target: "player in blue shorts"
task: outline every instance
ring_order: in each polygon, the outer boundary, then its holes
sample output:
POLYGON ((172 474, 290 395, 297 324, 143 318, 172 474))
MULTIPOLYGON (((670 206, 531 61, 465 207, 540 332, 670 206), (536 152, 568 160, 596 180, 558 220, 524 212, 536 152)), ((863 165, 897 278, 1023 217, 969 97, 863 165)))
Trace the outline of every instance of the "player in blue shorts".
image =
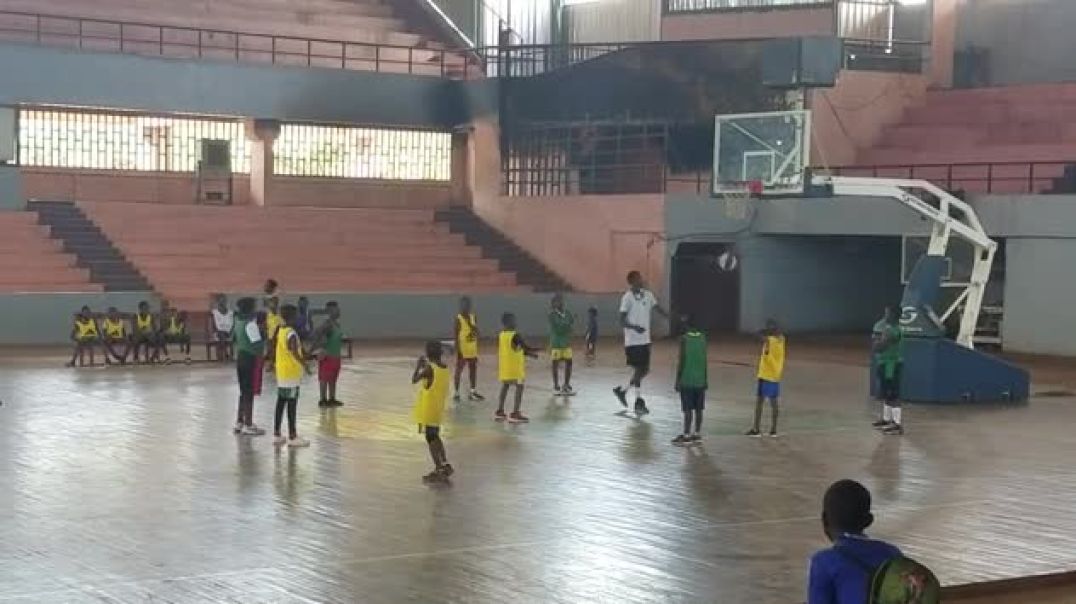
POLYGON ((772 411, 772 421, 769 436, 778 437, 777 429, 779 410, 780 384, 783 374, 785 359, 786 340, 776 321, 769 319, 766 323, 766 327, 760 335, 763 340, 763 347, 759 362, 757 376, 757 396, 753 427, 745 435, 755 437, 761 437, 760 427, 763 405, 766 400, 770 400, 772 411))

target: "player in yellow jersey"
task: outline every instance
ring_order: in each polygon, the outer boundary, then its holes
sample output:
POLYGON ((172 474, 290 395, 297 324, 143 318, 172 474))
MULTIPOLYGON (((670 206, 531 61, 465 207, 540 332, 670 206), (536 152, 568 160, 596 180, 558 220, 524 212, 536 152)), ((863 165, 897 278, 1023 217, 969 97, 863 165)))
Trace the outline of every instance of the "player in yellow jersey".
POLYGON ((282 322, 276 333, 275 371, 278 390, 278 397, 275 411, 274 426, 274 443, 278 445, 286 444, 291 447, 309 447, 309 441, 300 438, 297 433, 297 407, 300 386, 304 373, 309 374, 310 370, 305 361, 299 336, 295 328, 298 312, 295 306, 290 304, 282 306, 280 314, 282 322), (285 410, 287 412, 289 432, 286 440, 281 433, 282 421, 285 410))
POLYGON ((103 341, 105 349, 105 356, 106 364, 111 364, 112 360, 110 356, 124 365, 130 351, 130 338, 127 332, 127 325, 125 320, 115 307, 110 307, 102 325, 104 333, 103 341))
POLYGON ((149 302, 141 301, 138 306, 138 310, 134 318, 134 330, 132 351, 134 363, 139 363, 139 349, 144 351, 144 362, 149 363, 158 359, 158 323, 157 318, 150 310, 149 302))
POLYGON ((461 398, 460 391, 460 384, 463 367, 467 366, 470 386, 468 398, 472 401, 481 401, 485 399, 477 390, 478 340, 480 336, 476 316, 474 312, 471 297, 465 296, 459 300, 459 311, 455 317, 453 331, 457 354, 457 362, 454 377, 454 393, 453 400, 459 402, 461 398))
POLYGON ((276 349, 276 341, 277 333, 283 323, 280 312, 279 299, 276 295, 265 298, 265 313, 266 335, 268 344, 266 348, 266 360, 269 365, 270 370, 274 369, 273 361, 276 349))
POLYGON ((164 354, 165 361, 170 363, 171 360, 167 345, 176 344, 185 355, 185 363, 191 364, 191 339, 187 325, 187 313, 183 311, 178 311, 174 308, 163 309, 160 321, 161 336, 160 347, 164 354))
POLYGON ((754 437, 761 437, 760 428, 763 406, 766 400, 770 400, 772 411, 772 420, 769 436, 774 437, 778 436, 777 428, 778 424, 780 389, 780 383, 782 379, 785 361, 786 339, 775 319, 768 319, 764 330, 760 334, 763 340, 763 346, 758 368, 757 396, 753 427, 745 434, 754 437))
POLYGON ((442 359, 443 347, 439 341, 429 341, 425 347, 425 356, 419 358, 412 376, 412 384, 420 384, 414 411, 414 415, 420 433, 424 433, 435 468, 432 472, 423 477, 424 482, 438 482, 447 480, 454 472, 453 467, 448 463, 445 448, 440 435, 440 428, 449 387, 449 370, 442 359))
POLYGON ((74 348, 71 360, 67 363, 67 367, 74 367, 77 359, 80 365, 85 365, 84 353, 88 350, 91 354, 92 360, 94 346, 99 340, 99 332, 96 319, 88 306, 83 306, 75 317, 70 337, 74 343, 74 348))
POLYGON ((526 423, 530 420, 521 413, 521 409, 525 378, 525 357, 529 356, 534 358, 538 349, 529 346, 517 331, 515 314, 505 312, 502 316, 502 329, 498 338, 498 377, 501 383, 498 408, 494 416, 495 421, 507 421, 511 423, 526 423), (514 409, 510 415, 505 415, 505 404, 509 388, 515 387, 514 409))

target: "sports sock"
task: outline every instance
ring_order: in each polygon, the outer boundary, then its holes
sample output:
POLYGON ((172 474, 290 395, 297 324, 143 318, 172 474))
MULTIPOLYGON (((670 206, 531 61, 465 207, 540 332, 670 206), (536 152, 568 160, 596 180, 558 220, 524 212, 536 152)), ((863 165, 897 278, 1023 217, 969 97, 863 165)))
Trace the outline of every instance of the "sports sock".
POLYGON ((893 420, 893 409, 887 404, 883 404, 882 416, 882 420, 888 422, 893 420))
POLYGON ((638 397, 640 392, 639 388, 630 385, 627 389, 626 399, 627 398, 629 402, 634 402, 638 397))
POLYGON ((899 426, 901 423, 902 408, 898 407, 892 407, 891 413, 893 422, 899 426))

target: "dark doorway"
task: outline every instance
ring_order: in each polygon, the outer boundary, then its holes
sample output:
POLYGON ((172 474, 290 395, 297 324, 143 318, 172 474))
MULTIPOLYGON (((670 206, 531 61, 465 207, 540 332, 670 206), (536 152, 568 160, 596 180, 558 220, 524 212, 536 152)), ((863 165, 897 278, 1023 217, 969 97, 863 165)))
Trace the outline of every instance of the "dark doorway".
MULTIPOLYGON (((728 243, 698 242, 680 243, 673 258, 671 283, 672 307, 675 318, 688 313, 693 316, 700 327, 708 332, 736 332, 739 326, 740 272, 738 257, 732 270, 722 268, 723 254, 734 254, 733 246, 728 243)), ((728 267, 728 256, 724 256, 725 264, 728 267)))

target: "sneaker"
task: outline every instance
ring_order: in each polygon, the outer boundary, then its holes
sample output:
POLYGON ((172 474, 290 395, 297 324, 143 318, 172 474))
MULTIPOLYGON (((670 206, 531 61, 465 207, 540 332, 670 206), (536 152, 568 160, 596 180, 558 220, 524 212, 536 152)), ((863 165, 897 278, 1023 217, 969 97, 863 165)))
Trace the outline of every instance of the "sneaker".
POLYGON ((761 438, 761 434, 758 430, 752 429, 746 432, 745 431, 745 436, 747 436, 755 438, 761 438))
POLYGON ((239 434, 243 432, 244 426, 242 423, 237 423, 234 425, 233 430, 233 434, 239 434))
POLYGON ((311 443, 307 440, 303 439, 299 437, 295 437, 286 441, 289 447, 297 448, 308 447, 311 443))
POLYGON ((484 401, 486 398, 475 390, 471 390, 468 397, 472 401, 484 401))
POLYGON ((192 362, 192 360, 189 356, 185 358, 185 364, 190 365, 192 362))
POLYGON ((322 399, 318 401, 318 407, 323 408, 328 407, 329 405, 329 401, 324 399, 322 399))
POLYGON ((769 437, 773 438, 777 438, 779 437, 778 432, 774 431, 770 431, 769 433, 769 437))
POLYGON ((626 397, 626 390, 621 387, 614 387, 613 392, 623 407, 628 408, 628 403, 626 397))
POLYGON ((561 394, 564 396, 572 396, 576 395, 576 391, 566 384, 561 390, 561 394))
POLYGON ((287 438, 280 435, 276 435, 273 440, 273 445, 279 446, 283 445, 287 443, 287 438))
POLYGON ((701 443, 702 441, 701 435, 697 434, 693 434, 689 436, 689 438, 692 443, 701 443))
POLYGON ((646 415, 650 413, 649 409, 647 407, 643 398, 640 397, 636 399, 634 407, 635 413, 640 416, 646 415))
POLYGON ((453 401, 457 403, 461 401, 461 396, 459 392, 456 392, 453 396, 453 401))
POLYGON ((344 405, 344 403, 336 399, 332 399, 327 402, 328 407, 340 407, 344 405))
POLYGON ((563 394, 563 393, 562 389, 558 386, 554 386, 553 390, 554 396, 559 396, 563 394))
POLYGON ((513 424, 520 423, 527 423, 531 420, 519 412, 514 412, 508 416, 508 422, 513 424))
POLYGON ((448 478, 454 474, 454 468, 449 464, 447 463, 440 467, 440 471, 444 478, 448 478))
POLYGON ((884 428, 890 425, 893 422, 882 419, 880 419, 873 422, 872 425, 873 428, 880 429, 884 428))
POLYGON ((494 415, 494 421, 501 422, 506 421, 507 416, 503 410, 497 410, 494 415))
POLYGON ((431 483, 443 482, 446 478, 439 469, 435 469, 435 470, 427 474, 422 477, 423 482, 428 484, 431 483))
POLYGON ((249 426, 244 426, 241 433, 246 436, 260 436, 265 434, 265 430, 258 427, 253 424, 249 426))
POLYGON ((904 430, 902 426, 898 424, 893 423, 887 427, 882 430, 882 433, 886 435, 904 435, 904 430))
POLYGON ((671 441, 673 445, 683 446, 689 444, 691 441, 691 437, 681 434, 676 437, 671 441))

